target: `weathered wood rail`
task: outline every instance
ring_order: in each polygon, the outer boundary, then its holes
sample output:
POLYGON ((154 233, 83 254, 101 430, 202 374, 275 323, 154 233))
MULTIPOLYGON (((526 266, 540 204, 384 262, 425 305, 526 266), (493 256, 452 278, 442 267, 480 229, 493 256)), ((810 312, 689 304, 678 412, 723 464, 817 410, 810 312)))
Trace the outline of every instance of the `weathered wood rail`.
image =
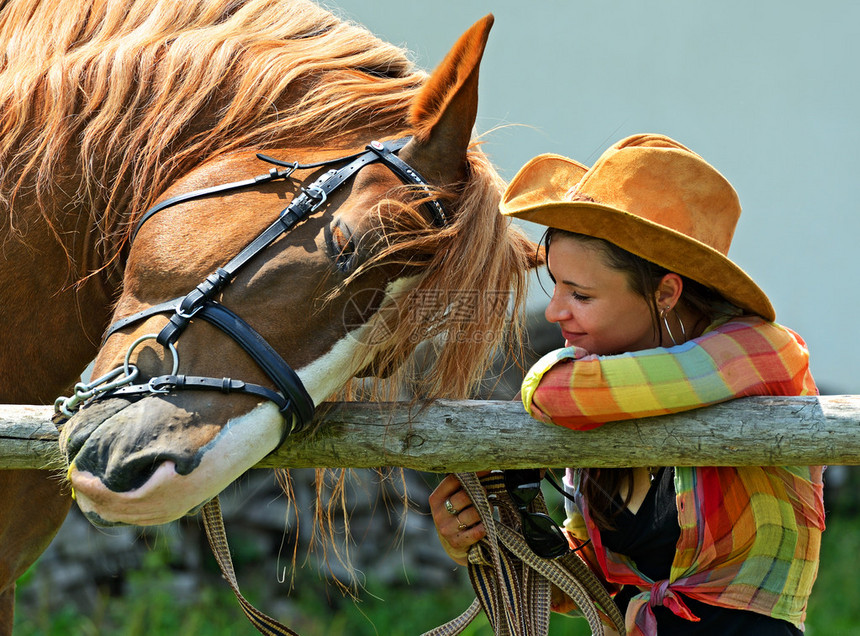
MULTIPOLYGON (((440 400, 430 403, 330 403, 318 409, 316 431, 291 437, 282 447, 262 461, 258 467, 355 467, 397 466, 432 472, 445 472, 537 466, 744 465, 777 465, 860 464, 860 395, 809 397, 764 397, 746 398, 683 413, 623 422, 583 432, 543 425, 527 416, 518 402, 440 400)), ((51 421, 53 406, 0 405, 0 468, 62 468, 57 448, 57 432, 51 421)))

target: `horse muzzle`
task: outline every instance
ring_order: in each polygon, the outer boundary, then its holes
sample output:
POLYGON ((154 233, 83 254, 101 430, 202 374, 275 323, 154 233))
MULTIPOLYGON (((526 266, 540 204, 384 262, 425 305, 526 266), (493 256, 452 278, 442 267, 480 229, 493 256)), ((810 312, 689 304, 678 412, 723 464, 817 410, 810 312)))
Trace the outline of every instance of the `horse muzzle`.
POLYGON ((155 525, 169 522, 195 511, 275 448, 281 440, 284 422, 275 405, 265 402, 221 424, 216 424, 201 414, 213 411, 213 407, 201 409, 199 403, 192 409, 181 407, 179 401, 161 396, 151 396, 133 402, 120 398, 105 399, 79 411, 63 427, 60 443, 69 465, 68 477, 79 507, 94 525, 155 525))

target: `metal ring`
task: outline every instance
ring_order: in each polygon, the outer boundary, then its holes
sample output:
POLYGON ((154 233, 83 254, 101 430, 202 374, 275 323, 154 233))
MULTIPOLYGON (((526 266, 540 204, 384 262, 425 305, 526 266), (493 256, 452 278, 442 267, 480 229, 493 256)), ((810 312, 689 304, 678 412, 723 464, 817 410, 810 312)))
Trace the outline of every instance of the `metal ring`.
POLYGON ((463 530, 465 530, 468 526, 461 521, 458 516, 456 517, 458 524, 458 529, 462 531, 463 530))
POLYGON ((454 507, 450 500, 451 499, 446 499, 444 503, 446 509, 448 513, 455 516, 457 515, 459 511, 454 507))
MULTIPOLYGON (((157 339, 158 334, 152 333, 140 337, 131 344, 126 354, 123 366, 126 375, 130 375, 130 358, 133 351, 140 343, 149 339, 157 339)), ((172 370, 170 375, 174 375, 178 374, 179 360, 178 352, 174 343, 170 343, 165 347, 172 353, 173 365, 172 370)))

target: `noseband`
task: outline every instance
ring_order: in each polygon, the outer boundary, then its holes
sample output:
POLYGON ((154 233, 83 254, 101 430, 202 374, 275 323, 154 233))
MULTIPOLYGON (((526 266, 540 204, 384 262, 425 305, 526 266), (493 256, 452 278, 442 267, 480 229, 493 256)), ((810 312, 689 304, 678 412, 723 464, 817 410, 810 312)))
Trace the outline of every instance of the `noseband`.
POLYGON ((290 179, 294 170, 346 164, 327 171, 295 197, 272 224, 264 230, 232 259, 209 276, 191 292, 119 320, 108 328, 104 340, 121 329, 157 314, 171 314, 168 324, 158 333, 141 337, 132 344, 126 354, 124 365, 90 383, 76 385, 74 396, 57 398, 55 409, 69 417, 82 406, 99 398, 156 394, 188 389, 250 394, 275 402, 287 423, 285 434, 304 429, 312 419, 315 406, 297 374, 265 340, 261 335, 236 314, 215 300, 215 296, 232 282, 239 270, 274 241, 323 204, 329 196, 365 166, 380 161, 407 184, 418 186, 428 194, 425 204, 435 225, 444 226, 447 220, 444 208, 433 196, 428 182, 415 170, 394 154, 409 142, 409 137, 383 143, 374 141, 367 145, 366 150, 346 157, 310 164, 287 163, 258 153, 258 158, 285 169, 272 168, 267 174, 242 181, 224 184, 183 194, 164 201, 149 210, 141 217, 131 237, 132 243, 145 222, 161 210, 182 203, 282 179, 290 179), (181 375, 177 373, 179 364, 176 342, 193 318, 199 318, 219 328, 244 349, 274 383, 276 390, 234 379, 181 375), (134 384, 140 371, 129 360, 137 344, 153 338, 173 355, 173 368, 171 374, 154 377, 144 384, 134 384))

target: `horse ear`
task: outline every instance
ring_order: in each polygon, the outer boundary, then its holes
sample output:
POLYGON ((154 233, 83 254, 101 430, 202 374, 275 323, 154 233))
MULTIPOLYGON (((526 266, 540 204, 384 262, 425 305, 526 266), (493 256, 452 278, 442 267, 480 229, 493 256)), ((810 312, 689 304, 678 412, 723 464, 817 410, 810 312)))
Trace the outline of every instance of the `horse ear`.
POLYGON ((462 179, 466 160, 466 151, 470 142, 477 113, 479 68, 494 18, 492 14, 488 14, 463 34, 429 78, 413 103, 410 115, 410 122, 413 132, 413 139, 409 147, 404 149, 404 155, 415 155, 420 157, 428 178, 442 182, 448 182, 462 179))

